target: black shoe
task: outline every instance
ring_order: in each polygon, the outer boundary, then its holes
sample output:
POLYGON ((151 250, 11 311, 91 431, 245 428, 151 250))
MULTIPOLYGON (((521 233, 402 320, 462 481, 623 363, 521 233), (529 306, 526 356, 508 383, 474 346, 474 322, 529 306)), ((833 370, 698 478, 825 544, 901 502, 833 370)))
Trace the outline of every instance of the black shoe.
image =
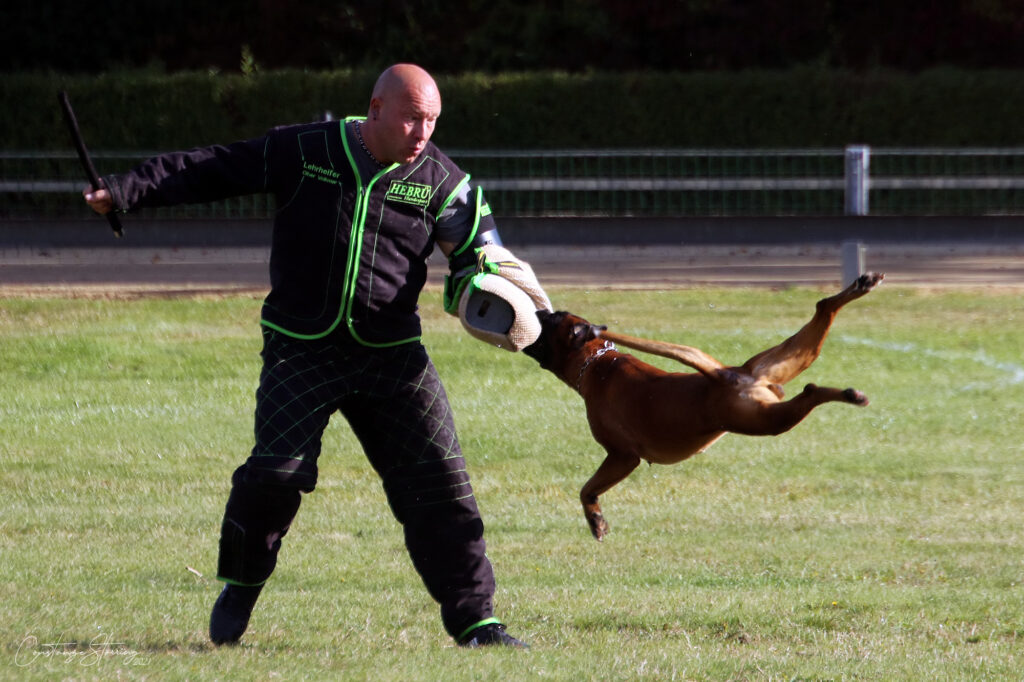
POLYGON ((210 639, 215 645, 236 644, 246 630, 252 611, 261 591, 263 586, 242 586, 227 584, 220 593, 212 609, 210 620, 210 639))
POLYGON ((473 630, 458 641, 458 646, 472 648, 495 645, 518 648, 529 648, 529 645, 506 633, 504 624, 492 623, 480 627, 473 630))

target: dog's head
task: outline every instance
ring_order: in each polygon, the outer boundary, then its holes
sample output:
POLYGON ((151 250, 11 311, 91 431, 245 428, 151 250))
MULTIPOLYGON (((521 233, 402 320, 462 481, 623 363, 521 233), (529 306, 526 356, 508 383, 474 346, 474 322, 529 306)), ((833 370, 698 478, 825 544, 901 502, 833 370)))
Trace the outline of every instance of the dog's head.
POLYGON ((598 339, 605 326, 594 325, 582 318, 565 311, 549 312, 540 309, 537 314, 541 324, 541 333, 537 341, 523 349, 523 353, 538 361, 541 367, 558 374, 561 366, 571 356, 582 349, 588 342, 598 339))

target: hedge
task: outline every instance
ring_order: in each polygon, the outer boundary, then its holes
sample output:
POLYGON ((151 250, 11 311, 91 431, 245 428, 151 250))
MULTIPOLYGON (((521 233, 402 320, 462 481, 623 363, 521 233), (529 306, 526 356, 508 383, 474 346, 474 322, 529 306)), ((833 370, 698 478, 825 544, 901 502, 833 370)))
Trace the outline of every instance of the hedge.
MULTIPOLYGON (((444 147, 466 149, 571 148, 817 148, 859 143, 890 147, 1024 146, 1024 72, 938 69, 915 74, 885 71, 863 73, 804 68, 782 71, 590 74, 542 72, 488 76, 473 73, 438 78, 445 109, 434 139, 444 147)), ((193 72, 173 74, 142 72, 108 73, 93 77, 52 74, 0 74, 0 149, 8 151, 69 149, 56 98, 58 90, 68 90, 90 147, 113 150, 168 150, 257 136, 272 125, 313 120, 330 110, 336 117, 364 113, 375 73, 352 71, 276 71, 242 75, 193 72)))

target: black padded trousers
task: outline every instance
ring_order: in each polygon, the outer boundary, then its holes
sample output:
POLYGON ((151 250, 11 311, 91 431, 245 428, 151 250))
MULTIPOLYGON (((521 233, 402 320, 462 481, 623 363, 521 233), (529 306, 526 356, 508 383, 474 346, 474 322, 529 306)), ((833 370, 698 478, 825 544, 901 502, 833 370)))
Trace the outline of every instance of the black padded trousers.
POLYGON ((299 508, 302 495, 315 489, 322 434, 332 414, 338 410, 346 418, 382 481, 391 510, 403 528, 406 548, 430 595, 439 603, 445 630, 454 637, 473 624, 493 617, 492 598, 495 587, 492 567, 485 553, 484 530, 456 435, 448 400, 436 371, 421 344, 413 343, 385 349, 371 349, 329 340, 303 341, 268 329, 264 331, 263 368, 258 389, 255 422, 256 443, 248 460, 235 471, 222 525, 218 577, 228 582, 247 585, 263 584, 273 572, 282 541, 299 508))

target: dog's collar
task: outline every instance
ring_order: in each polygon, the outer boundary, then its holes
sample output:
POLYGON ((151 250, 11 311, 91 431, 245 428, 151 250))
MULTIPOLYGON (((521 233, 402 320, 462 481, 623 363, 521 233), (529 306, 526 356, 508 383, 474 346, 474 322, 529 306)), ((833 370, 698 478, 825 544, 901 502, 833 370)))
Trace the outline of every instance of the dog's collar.
POLYGON ((615 350, 615 346, 611 341, 605 340, 603 346, 585 360, 581 366, 576 382, 575 388, 579 393, 584 373, 593 362, 601 357, 608 352, 615 350))

